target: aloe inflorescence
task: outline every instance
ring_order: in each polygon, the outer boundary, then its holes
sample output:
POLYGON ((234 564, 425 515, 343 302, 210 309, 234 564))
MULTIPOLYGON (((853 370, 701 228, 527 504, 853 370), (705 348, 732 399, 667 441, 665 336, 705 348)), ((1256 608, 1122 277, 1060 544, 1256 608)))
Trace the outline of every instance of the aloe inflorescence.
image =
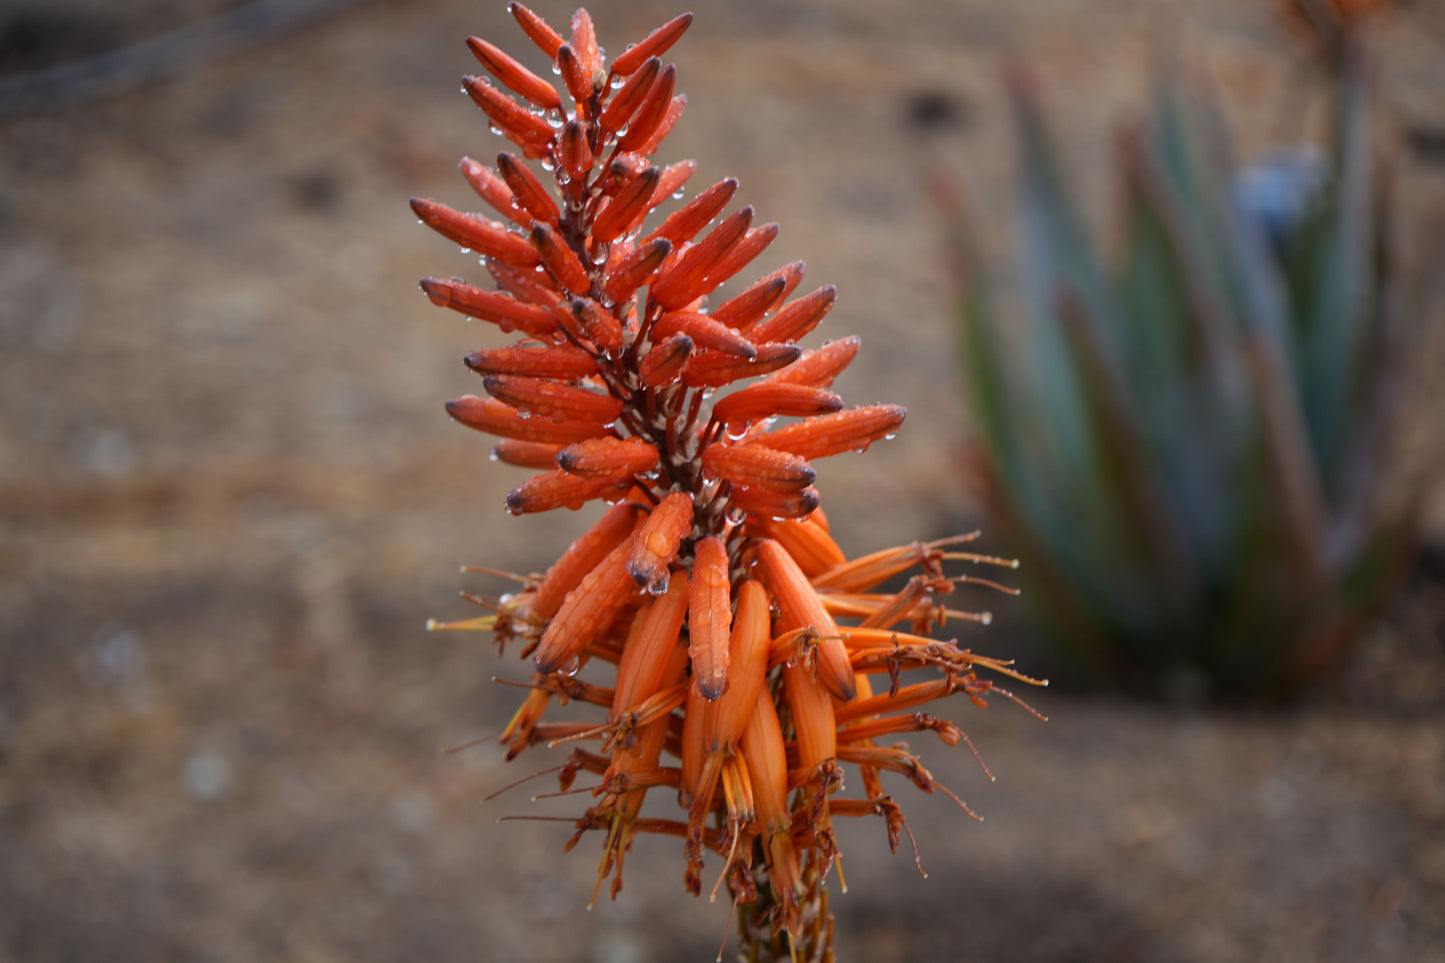
POLYGON ((598 883, 621 889, 623 861, 639 832, 677 838, 685 888, 700 893, 709 852, 718 858, 711 873, 735 898, 747 958, 831 959, 832 928, 823 881, 836 866, 835 817, 878 815, 894 848, 907 828, 882 774, 899 773, 926 792, 944 791, 905 744, 878 741, 930 730, 951 746, 967 739, 958 727, 921 709, 955 693, 980 706, 1000 690, 981 670, 1013 676, 1008 664, 925 634, 951 620, 974 626, 988 616, 950 608, 944 599, 961 582, 993 583, 944 571, 947 561, 1010 564, 967 550, 971 536, 908 545, 849 560, 829 532, 810 462, 893 437, 906 413, 896 405, 848 408, 830 386, 860 350, 857 337, 800 347, 835 303, 833 286, 793 297, 805 273, 802 262, 787 264, 723 299, 715 292, 768 248, 778 226, 755 224, 750 206, 728 213, 738 182, 721 180, 662 215, 654 211, 688 183, 696 163, 658 165, 651 158, 686 106, 662 57, 690 24, 690 14, 672 20, 607 64, 586 10, 575 13, 566 37, 519 3, 508 8, 561 75, 562 91, 484 39, 467 43, 501 88, 481 77, 466 77, 464 89, 520 154, 503 152, 493 167, 464 159, 462 174, 500 220, 416 198, 411 206, 427 226, 481 257, 490 285, 428 277, 421 285, 432 302, 524 336, 513 345, 467 355, 488 396, 463 396, 446 406, 456 422, 503 438, 493 451, 499 461, 540 471, 506 496, 506 511, 521 514, 603 500, 611 505, 544 575, 523 578, 520 591, 484 602, 492 614, 433 627, 486 629, 527 658, 529 694, 499 738, 510 760, 536 744, 563 744, 562 790, 590 778, 591 804, 575 818, 570 848, 592 831, 602 838, 598 883), (548 706, 569 699, 601 708, 595 722, 549 722, 548 706), (643 799, 657 793, 679 799, 675 818, 643 815, 643 799), (932 670, 932 679, 904 682, 908 669, 932 670))
POLYGON ((1065 185, 1065 165, 1049 139, 1032 84, 1020 71, 1010 90, 1021 148, 1022 332, 1005 331, 963 221, 957 236, 965 285, 961 329, 973 434, 968 463, 975 489, 1020 554, 1045 633, 1107 678, 1137 689, 1229 695, 1291 692, 1339 664, 1365 613, 1396 570, 1413 515, 1411 499, 1392 486, 1403 360, 1415 326, 1402 310, 1388 190, 1371 138, 1367 60, 1357 37, 1344 37, 1336 63, 1328 144, 1294 150, 1242 173, 1231 167, 1220 118, 1205 95, 1167 71, 1160 79, 1149 123, 1124 130, 1117 145, 1123 198, 1122 238, 1112 263, 1096 255, 1065 185))

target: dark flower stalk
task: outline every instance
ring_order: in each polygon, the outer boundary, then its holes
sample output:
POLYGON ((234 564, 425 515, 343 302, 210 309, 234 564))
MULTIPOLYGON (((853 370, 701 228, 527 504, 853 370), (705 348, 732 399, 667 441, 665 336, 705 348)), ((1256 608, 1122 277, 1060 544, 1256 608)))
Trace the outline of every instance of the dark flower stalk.
POLYGON ((508 9, 556 67, 567 96, 484 39, 467 41, 485 68, 511 95, 481 77, 466 77, 463 88, 521 154, 501 153, 493 169, 464 158, 462 174, 500 220, 416 198, 411 206, 426 225, 480 257, 495 284, 485 287, 433 277, 420 282, 432 302, 524 335, 516 344, 466 356, 489 397, 463 396, 446 406, 457 422, 501 437, 496 459, 540 471, 508 494, 505 508, 515 515, 605 499, 612 507, 543 575, 491 604, 494 615, 434 627, 492 630, 502 643, 517 638, 533 667, 528 696, 500 737, 510 760, 535 743, 577 745, 560 771, 563 791, 583 772, 598 779, 568 848, 593 829, 605 838, 598 880, 620 890, 623 859, 639 831, 676 836, 686 853, 685 886, 700 894, 706 852, 720 856, 714 893, 725 881, 742 912, 745 957, 831 959, 831 924, 823 885, 838 856, 832 818, 879 815, 894 849, 906 828, 900 808, 882 786, 883 771, 901 773, 926 793, 941 788, 905 744, 878 741, 912 731, 932 731, 951 746, 967 739, 954 724, 920 711, 925 704, 961 692, 979 707, 998 689, 979 669, 1017 677, 1006 664, 924 635, 950 618, 985 624, 989 616, 950 609, 941 598, 974 577, 945 575, 945 560, 1011 565, 958 548, 975 536, 909 545, 849 560, 830 535, 809 462, 894 436, 906 412, 892 404, 849 408, 829 388, 860 349, 855 336, 806 350, 798 346, 834 306, 832 285, 789 300, 805 274, 802 262, 786 265, 717 304, 708 298, 769 246, 778 226, 754 224, 750 206, 725 214, 738 185, 730 177, 700 192, 652 227, 648 216, 691 178, 695 161, 658 166, 651 157, 686 105, 662 56, 689 26, 691 15, 676 17, 606 65, 588 13, 578 10, 567 37, 515 2, 508 9), (579 700, 604 709, 597 724, 546 722, 543 714, 553 700, 579 700), (655 789, 677 794, 683 812, 676 820, 641 816, 644 795, 655 789), (916 667, 936 670, 937 680, 904 685, 899 673, 916 667), (862 793, 845 792, 844 766, 857 767, 862 793), (610 686, 586 679, 599 664, 613 666, 610 686), (916 572, 896 593, 879 587, 909 571, 916 572), (539 161, 552 184, 545 184, 525 160, 539 161))

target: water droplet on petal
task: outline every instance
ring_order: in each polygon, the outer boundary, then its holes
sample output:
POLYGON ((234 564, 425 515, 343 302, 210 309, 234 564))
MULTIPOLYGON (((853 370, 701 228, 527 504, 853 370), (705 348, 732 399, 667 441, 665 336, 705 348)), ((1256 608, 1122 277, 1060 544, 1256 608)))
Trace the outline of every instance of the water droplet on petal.
POLYGON ((885 434, 884 439, 887 440, 894 440, 897 436, 897 431, 885 434))
POLYGON ((525 420, 531 418, 532 412, 527 409, 517 409, 517 414, 520 419, 525 420))
POLYGON ((663 595, 667 593, 669 585, 669 576, 665 573, 647 585, 647 593, 655 597, 663 595))

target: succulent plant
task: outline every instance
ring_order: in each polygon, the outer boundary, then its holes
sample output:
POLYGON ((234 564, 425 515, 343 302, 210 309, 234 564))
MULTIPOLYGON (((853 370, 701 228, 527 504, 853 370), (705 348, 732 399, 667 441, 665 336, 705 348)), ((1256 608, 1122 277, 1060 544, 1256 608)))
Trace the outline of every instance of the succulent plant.
POLYGON ((540 743, 572 750, 558 770, 564 793, 580 776, 593 800, 573 821, 571 847, 593 830, 603 841, 596 885, 621 889, 623 863, 638 833, 676 837, 685 888, 699 894, 707 853, 720 857, 711 875, 735 897, 746 959, 832 960, 832 926, 824 883, 837 861, 834 818, 877 815, 893 848, 907 828, 881 774, 900 774, 925 792, 944 791, 904 743, 877 744, 901 733, 931 731, 951 746, 967 739, 957 726, 920 708, 959 693, 981 707, 990 694, 1008 695, 980 672, 1018 677, 1007 664, 925 635, 948 619, 970 625, 988 620, 945 603, 957 583, 983 580, 945 573, 946 561, 998 562, 962 548, 973 536, 907 545, 849 559, 834 540, 822 511, 811 460, 863 449, 897 432, 906 412, 889 404, 846 409, 829 387, 859 351, 858 338, 842 338, 805 351, 798 343, 821 322, 836 300, 832 285, 789 299, 805 273, 801 261, 786 265, 724 300, 715 292, 765 250, 778 226, 753 226, 750 206, 724 216, 738 183, 730 177, 700 191, 665 217, 653 215, 696 171, 694 160, 659 167, 650 159, 686 105, 662 56, 689 26, 691 15, 676 17, 607 64, 588 12, 577 10, 566 38, 521 3, 508 8, 562 77, 564 92, 480 37, 467 42, 489 73, 527 104, 479 76, 465 78, 464 90, 542 174, 509 152, 493 168, 463 159, 462 174, 502 221, 418 197, 411 205, 423 223, 480 257, 495 286, 431 277, 420 282, 431 302, 526 336, 509 347, 476 351, 465 359, 490 397, 464 396, 446 405, 456 422, 503 438, 493 453, 503 463, 541 471, 506 496, 507 512, 521 514, 606 500, 612 506, 541 575, 521 576, 515 593, 480 601, 492 614, 432 627, 480 630, 521 645, 528 695, 498 739, 510 759, 540 743), (546 721, 548 707, 571 700, 601 709, 593 722, 546 721), (648 794, 678 797, 676 819, 642 813, 648 794), (929 669, 934 677, 903 683, 905 669, 929 669), (879 587, 907 571, 915 574, 894 592, 879 587))
POLYGON ((1149 122, 1122 132, 1118 147, 1124 204, 1118 257, 1107 263, 1091 247, 1029 78, 1018 71, 1009 85, 1021 146, 1022 330, 1004 330, 968 230, 960 217, 955 234, 964 283, 961 337, 971 428, 968 477, 1020 556, 1044 634, 1096 671, 1130 687, 1206 686, 1215 695, 1291 691, 1337 663, 1398 562, 1412 516, 1410 501, 1392 490, 1392 449, 1408 329, 1401 313, 1388 196, 1372 145, 1366 58, 1356 43, 1337 61, 1328 149, 1291 151, 1252 171, 1235 173, 1220 117, 1206 95, 1168 72, 1160 79, 1149 122))

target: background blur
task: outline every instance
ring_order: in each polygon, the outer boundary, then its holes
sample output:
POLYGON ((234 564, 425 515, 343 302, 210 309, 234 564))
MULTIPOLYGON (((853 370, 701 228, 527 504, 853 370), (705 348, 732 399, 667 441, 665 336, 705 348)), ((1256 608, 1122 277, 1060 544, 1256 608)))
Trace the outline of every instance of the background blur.
MULTIPOLYGON (((573 512, 512 520, 500 505, 521 474, 487 462, 488 440, 448 423, 441 402, 479 387, 459 359, 497 336, 425 304, 417 277, 481 272, 411 216, 409 194, 467 205, 456 159, 504 149, 457 85, 477 68, 461 40, 478 33, 539 65, 504 5, 418 0, 266 4, 274 17, 328 14, 265 39, 266 17, 161 50, 219 51, 169 77, 109 95, 97 80, 42 90, 13 76, 125 47, 236 9, 224 0, 8 0, 0 12, 0 318, 0 961, 662 961, 712 959, 728 909, 684 896, 676 842, 642 839, 628 861, 623 898, 584 912, 595 870, 595 839, 563 855, 564 824, 494 821, 504 813, 578 813, 581 798, 529 805, 529 787, 483 805, 481 797, 555 759, 534 752, 507 769, 491 745, 441 757, 437 751, 495 732, 520 697, 488 679, 523 674, 480 637, 424 633, 424 618, 471 615, 456 591, 498 592, 502 585, 456 571, 463 561, 538 571, 585 525, 573 512)), ((915 738, 933 772, 987 818, 976 825, 941 797, 897 791, 923 848, 926 882, 872 820, 846 829, 848 895, 833 894, 844 960, 1445 961, 1445 503, 1436 493, 1423 556, 1340 680, 1286 711, 1133 704, 1063 686, 1026 695, 1053 719, 1044 725, 1008 704, 954 710, 999 779, 989 784, 965 751, 915 738)), ((1303 134, 1320 88, 1270 2, 837 0, 707 5, 673 52, 690 106, 661 157, 699 159, 693 190, 735 174, 741 199, 783 227, 760 269, 806 257, 813 285, 836 281, 842 296, 824 335, 863 334, 866 349, 839 385, 850 402, 900 401, 912 414, 897 441, 818 466, 833 529, 850 554, 974 527, 976 515, 954 479, 961 424, 942 233, 921 187, 923 144, 960 174, 973 205, 998 219, 989 254, 1006 267, 1012 148, 997 75, 1014 53, 1033 60, 1097 227, 1107 224, 1113 188, 1101 177, 1114 123, 1144 103, 1152 57, 1173 45, 1216 82, 1243 155, 1303 134)), ((1418 254, 1438 253, 1445 214, 1445 6, 1418 2, 1383 25, 1382 104, 1397 136, 1406 225, 1418 254)), ((606 0, 589 6, 613 55, 679 10, 671 3, 606 0)), ((1048 675, 1048 660, 1007 617, 988 630, 962 626, 963 643, 1048 675)), ((1418 425, 1439 429, 1439 371, 1418 425)), ((540 0, 534 9, 561 25, 573 6, 540 0)), ((1439 273, 1422 278, 1421 295, 1439 311, 1439 273)), ((1007 616, 1003 598, 965 600, 1007 616)))

